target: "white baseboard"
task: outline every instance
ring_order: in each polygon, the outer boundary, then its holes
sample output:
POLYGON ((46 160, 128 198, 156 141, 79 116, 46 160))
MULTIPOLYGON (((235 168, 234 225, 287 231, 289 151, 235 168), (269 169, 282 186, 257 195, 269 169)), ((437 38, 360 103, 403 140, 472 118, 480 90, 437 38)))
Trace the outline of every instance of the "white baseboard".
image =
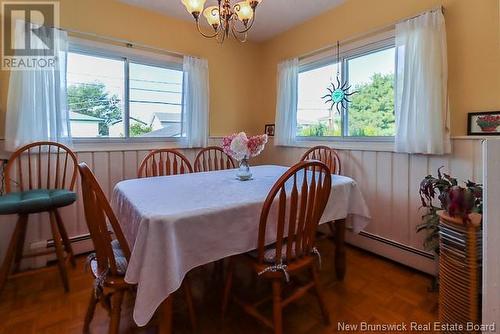
POLYGON ((373 236, 377 239, 375 239, 364 234, 354 234, 351 232, 346 232, 346 242, 355 246, 361 248, 397 262, 434 276, 437 274, 437 265, 436 260, 432 259, 427 256, 422 255, 422 251, 410 248, 410 247, 396 243, 386 239, 386 243, 381 237, 373 236))
MULTIPOLYGON (((71 238, 72 242, 71 243, 73 251, 75 255, 84 254, 90 252, 94 250, 94 246, 91 239, 89 235, 83 235, 71 238)), ((46 266, 48 262, 56 260, 56 254, 48 254, 50 255, 36 257, 30 260, 26 260, 21 269, 36 268, 40 268, 46 266)), ((52 240, 46 240, 42 241, 39 241, 29 244, 30 252, 35 252, 47 250, 49 248, 53 249, 52 240)))

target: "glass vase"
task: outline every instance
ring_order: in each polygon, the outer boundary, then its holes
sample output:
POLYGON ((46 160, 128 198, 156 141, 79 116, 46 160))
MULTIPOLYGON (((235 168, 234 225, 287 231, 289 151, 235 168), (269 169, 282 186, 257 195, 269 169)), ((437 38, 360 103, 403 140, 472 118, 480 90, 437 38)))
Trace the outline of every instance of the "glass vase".
POLYGON ((249 163, 247 158, 243 158, 239 163, 239 168, 237 174, 237 178, 242 181, 246 181, 251 179, 252 177, 252 173, 250 172, 250 168, 249 163))

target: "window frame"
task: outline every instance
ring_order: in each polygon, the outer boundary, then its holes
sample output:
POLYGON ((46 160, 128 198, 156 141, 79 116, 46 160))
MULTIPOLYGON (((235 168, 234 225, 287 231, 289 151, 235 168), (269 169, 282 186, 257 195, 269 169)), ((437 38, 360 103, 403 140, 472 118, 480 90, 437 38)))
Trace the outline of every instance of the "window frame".
MULTIPOLYGON (((340 69, 342 79, 345 75, 349 76, 348 65, 349 60, 364 56, 396 47, 395 34, 394 27, 387 31, 370 36, 359 38, 349 43, 342 45, 342 49, 339 55, 341 63, 340 69)), ((298 143, 303 142, 372 142, 393 143, 396 136, 348 136, 348 114, 349 106, 346 108, 342 108, 341 120, 342 124, 342 136, 300 136, 296 134, 295 138, 298 143)), ((299 74, 337 63, 337 56, 334 51, 336 51, 336 46, 299 58, 299 74)), ((396 76, 397 57, 393 61, 395 66, 394 77, 395 84, 397 80, 396 76)))
MULTIPOLYGON (((73 142, 77 144, 96 143, 104 143, 115 144, 124 143, 175 142, 183 144, 187 142, 187 136, 175 137, 130 137, 130 94, 129 69, 130 63, 156 67, 173 70, 183 71, 183 58, 180 56, 167 55, 145 51, 119 45, 111 44, 91 40, 69 37, 68 53, 73 53, 115 60, 120 60, 124 62, 124 92, 123 96, 124 102, 123 112, 124 126, 124 137, 72 137, 73 142)), ((185 132, 185 126, 184 101, 185 91, 182 92, 181 119, 181 134, 185 132)))

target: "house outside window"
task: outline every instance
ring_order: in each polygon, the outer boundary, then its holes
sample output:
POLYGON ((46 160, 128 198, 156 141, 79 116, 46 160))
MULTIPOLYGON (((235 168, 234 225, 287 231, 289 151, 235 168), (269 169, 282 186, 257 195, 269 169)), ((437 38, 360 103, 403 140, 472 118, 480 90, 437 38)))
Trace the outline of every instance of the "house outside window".
POLYGON ((182 58, 178 57, 158 55, 117 46, 102 45, 98 43, 74 39, 70 45, 68 55, 67 78, 68 104, 70 111, 70 123, 73 137, 77 139, 118 139, 143 138, 150 140, 154 138, 185 138, 183 106, 183 81, 182 58))
POLYGON ((70 112, 70 120, 71 132, 73 136, 78 137, 99 137, 99 125, 103 123, 104 119, 91 116, 80 113, 74 112, 70 112))
POLYGON ((394 94, 395 76, 395 48, 394 31, 361 40, 341 46, 339 63, 332 50, 301 59, 298 81, 297 131, 297 139, 331 138, 335 140, 392 140, 395 133, 394 94), (339 71, 339 79, 342 84, 346 82, 351 88, 348 93, 357 92, 349 97, 350 102, 338 112, 336 105, 331 108, 331 103, 326 103, 322 97, 327 94, 327 89, 331 82, 337 84, 336 72, 339 71))

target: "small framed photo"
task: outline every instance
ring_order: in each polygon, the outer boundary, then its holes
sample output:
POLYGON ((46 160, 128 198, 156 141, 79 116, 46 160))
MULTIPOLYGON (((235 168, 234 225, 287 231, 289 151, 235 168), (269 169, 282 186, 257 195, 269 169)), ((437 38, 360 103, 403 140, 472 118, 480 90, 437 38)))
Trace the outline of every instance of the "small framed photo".
POLYGON ((500 135, 500 111, 491 111, 487 112, 468 113, 468 135, 500 135))
POLYGON ((273 137, 275 134, 275 124, 266 124, 265 127, 265 134, 266 134, 271 137, 273 137))

